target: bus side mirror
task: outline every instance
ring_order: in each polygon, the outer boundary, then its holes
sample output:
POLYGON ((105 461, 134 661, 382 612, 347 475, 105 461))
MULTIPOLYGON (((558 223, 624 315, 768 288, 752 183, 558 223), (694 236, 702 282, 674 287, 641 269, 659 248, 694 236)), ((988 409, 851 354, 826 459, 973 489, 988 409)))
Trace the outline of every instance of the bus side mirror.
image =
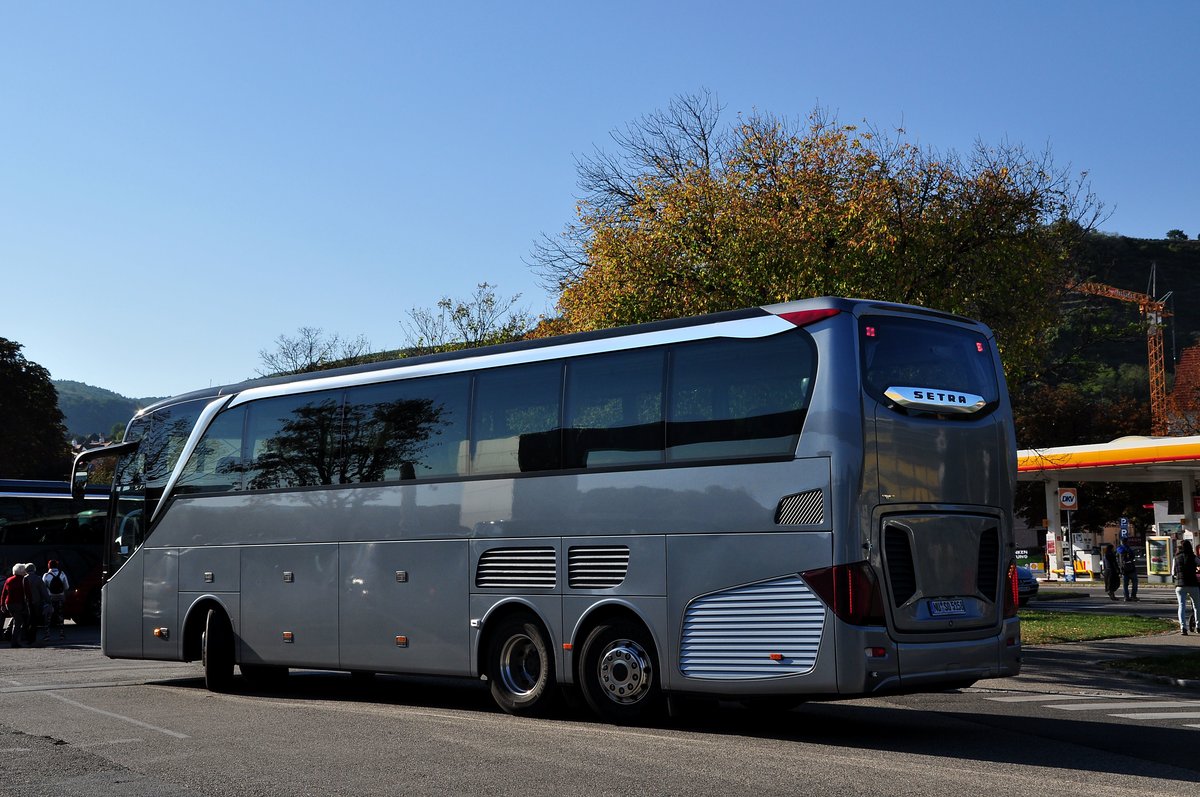
POLYGON ((71 496, 74 501, 81 501, 84 497, 89 475, 86 466, 81 470, 76 470, 72 473, 71 490, 71 496))
POLYGON ((80 501, 84 498, 88 481, 89 468, 92 461, 108 457, 118 457, 135 451, 139 445, 139 441, 132 441, 89 450, 82 452, 75 457, 71 473, 71 496, 73 500, 80 501))

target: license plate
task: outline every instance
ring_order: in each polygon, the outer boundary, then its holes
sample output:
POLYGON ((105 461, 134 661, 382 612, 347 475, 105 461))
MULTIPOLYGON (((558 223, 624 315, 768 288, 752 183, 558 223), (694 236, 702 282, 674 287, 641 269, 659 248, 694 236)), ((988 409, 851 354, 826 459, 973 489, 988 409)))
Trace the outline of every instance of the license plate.
POLYGON ((929 601, 929 607, 930 615, 935 617, 966 615, 966 610, 962 599, 938 599, 929 601))

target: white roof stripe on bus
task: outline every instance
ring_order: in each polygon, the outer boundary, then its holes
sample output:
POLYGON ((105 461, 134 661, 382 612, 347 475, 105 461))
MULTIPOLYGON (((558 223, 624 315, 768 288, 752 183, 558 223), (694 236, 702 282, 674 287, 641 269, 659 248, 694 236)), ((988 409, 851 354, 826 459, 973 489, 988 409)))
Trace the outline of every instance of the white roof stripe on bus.
POLYGON ((299 394, 436 375, 459 373, 518 364, 538 362, 712 338, 760 338, 797 328, 790 322, 773 314, 755 317, 603 339, 421 364, 322 378, 308 378, 294 382, 246 389, 236 394, 229 404, 230 408, 258 399, 299 394))

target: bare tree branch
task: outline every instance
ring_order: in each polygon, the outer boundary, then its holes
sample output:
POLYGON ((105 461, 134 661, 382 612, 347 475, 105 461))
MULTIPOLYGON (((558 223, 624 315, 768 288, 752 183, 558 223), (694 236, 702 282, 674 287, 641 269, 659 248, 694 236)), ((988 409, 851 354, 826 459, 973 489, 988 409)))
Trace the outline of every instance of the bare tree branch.
POLYGON ((322 328, 304 326, 298 329, 294 337, 282 334, 275 339, 275 350, 262 349, 259 353, 261 366, 258 370, 259 376, 267 376, 310 372, 340 365, 352 364, 370 351, 370 342, 361 335, 353 339, 344 339, 335 333, 327 337, 322 328))

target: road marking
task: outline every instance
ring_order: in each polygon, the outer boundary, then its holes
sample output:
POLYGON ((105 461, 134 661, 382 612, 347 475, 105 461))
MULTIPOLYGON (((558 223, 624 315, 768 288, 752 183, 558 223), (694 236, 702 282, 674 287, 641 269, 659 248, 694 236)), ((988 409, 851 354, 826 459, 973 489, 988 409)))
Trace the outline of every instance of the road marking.
POLYGON ((156 726, 125 716, 90 706, 51 692, 44 692, 45 695, 78 708, 90 711, 113 718, 153 731, 161 733, 179 739, 189 739, 188 735, 156 726))
POLYGON ((1109 715, 1115 717, 1133 719, 1153 720, 1158 719, 1195 719, 1200 718, 1200 711, 1194 712, 1177 712, 1155 713, 1121 713, 1109 715))
POLYGON ((1193 701, 1115 701, 1084 704, 1056 705, 1048 705, 1044 708, 1072 711, 1083 711, 1098 710, 1156 708, 1195 707, 1200 707, 1200 703, 1193 701))
POLYGON ((17 747, 13 748, 8 748, 0 749, 0 754, 29 752, 33 752, 31 748, 24 748, 17 747))

